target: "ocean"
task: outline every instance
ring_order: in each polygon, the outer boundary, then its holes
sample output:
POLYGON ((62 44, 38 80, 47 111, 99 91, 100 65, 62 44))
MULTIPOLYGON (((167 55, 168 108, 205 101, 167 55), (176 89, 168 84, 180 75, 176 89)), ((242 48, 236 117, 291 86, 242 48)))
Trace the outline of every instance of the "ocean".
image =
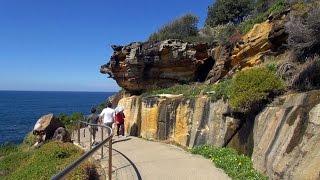
POLYGON ((71 114, 74 112, 81 112, 84 114, 89 114, 92 106, 97 105, 104 101, 108 97, 114 94, 110 92, 49 92, 27 91, 0 91, 0 145, 7 142, 14 143, 21 143, 26 134, 32 130, 35 123, 41 116, 49 113, 53 113, 58 116, 61 113, 71 114))

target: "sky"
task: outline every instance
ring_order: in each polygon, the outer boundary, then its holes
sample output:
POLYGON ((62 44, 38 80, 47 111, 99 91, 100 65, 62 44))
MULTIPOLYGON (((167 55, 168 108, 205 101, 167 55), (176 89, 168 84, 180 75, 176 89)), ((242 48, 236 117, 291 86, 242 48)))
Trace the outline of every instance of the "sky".
POLYGON ((111 44, 122 45, 127 44, 133 41, 145 41, 149 35, 157 30, 164 24, 187 13, 192 13, 200 17, 199 27, 203 26, 208 7, 214 0, 97 0, 0 0, 0 90, 60 91, 75 91, 114 92, 120 89, 116 82, 99 72, 100 66, 108 62, 112 53, 111 44))

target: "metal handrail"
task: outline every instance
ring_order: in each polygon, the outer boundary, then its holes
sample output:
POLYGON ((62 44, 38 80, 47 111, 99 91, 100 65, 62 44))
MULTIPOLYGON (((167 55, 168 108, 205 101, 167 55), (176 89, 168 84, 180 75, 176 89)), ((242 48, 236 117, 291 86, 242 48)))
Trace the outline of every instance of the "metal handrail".
POLYGON ((97 145, 92 148, 91 145, 91 131, 89 131, 90 133, 90 138, 89 136, 90 142, 90 150, 84 154, 78 159, 57 174, 52 177, 51 180, 58 180, 62 179, 76 168, 87 159, 91 156, 99 149, 101 148, 101 160, 103 157, 103 145, 108 142, 109 142, 109 147, 108 145, 109 153, 108 172, 109 180, 113 179, 112 178, 112 141, 113 133, 112 128, 109 127, 104 125, 94 124, 82 121, 78 121, 78 130, 77 128, 78 135, 78 139, 77 139, 80 146, 80 132, 81 124, 83 124, 91 126, 96 126, 101 128, 101 137, 102 141, 97 145), (103 139, 103 130, 104 128, 108 130, 109 132, 109 136, 105 139, 103 139))

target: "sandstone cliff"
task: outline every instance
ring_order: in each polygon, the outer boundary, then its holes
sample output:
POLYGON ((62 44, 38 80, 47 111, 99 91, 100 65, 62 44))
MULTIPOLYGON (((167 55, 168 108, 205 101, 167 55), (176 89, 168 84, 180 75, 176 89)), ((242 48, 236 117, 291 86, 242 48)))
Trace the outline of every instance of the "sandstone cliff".
POLYGON ((272 179, 314 179, 319 178, 320 167, 316 165, 319 161, 320 135, 319 136, 320 124, 319 120, 320 114, 320 91, 310 91, 310 92, 285 95, 276 99, 254 118, 237 116, 231 113, 228 103, 221 100, 212 103, 209 98, 204 96, 193 99, 187 99, 178 95, 162 95, 150 97, 133 96, 124 98, 119 101, 119 105, 125 107, 126 120, 125 125, 127 134, 129 134, 152 140, 157 140, 173 142, 186 147, 192 147, 204 144, 211 144, 218 147, 231 147, 241 152, 252 156, 255 168, 265 173, 272 179))
POLYGON ((195 44, 183 42, 179 40, 168 40, 156 43, 151 43, 147 42, 143 43, 132 43, 126 46, 113 46, 114 52, 108 64, 102 65, 100 72, 105 74, 109 74, 109 76, 116 80, 119 85, 126 90, 134 93, 138 93, 150 89, 169 87, 178 84, 199 81, 204 81, 214 62, 208 55, 208 48, 207 44, 201 43, 195 44))
POLYGON ((110 78, 115 79, 119 86, 135 95, 148 90, 169 87, 178 84, 182 84, 196 82, 203 82, 214 83, 227 75, 232 75, 234 71, 259 64, 264 61, 265 55, 275 54, 282 45, 286 42, 287 36, 284 29, 285 20, 289 11, 286 11, 274 16, 270 16, 268 20, 262 23, 255 25, 253 29, 241 37, 238 43, 234 46, 222 46, 212 47, 205 43, 189 43, 178 40, 167 40, 159 42, 137 42, 124 46, 112 46, 114 52, 107 64, 101 66, 100 72, 104 74, 108 74, 110 78))

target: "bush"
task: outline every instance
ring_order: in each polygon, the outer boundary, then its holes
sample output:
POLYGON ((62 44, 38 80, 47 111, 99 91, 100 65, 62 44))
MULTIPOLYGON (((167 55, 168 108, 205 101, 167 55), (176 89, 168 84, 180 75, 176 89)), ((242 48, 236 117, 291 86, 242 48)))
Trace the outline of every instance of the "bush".
POLYGON ((254 68, 246 70, 241 71, 235 75, 232 81, 230 88, 230 103, 231 107, 236 108, 234 109, 246 111, 251 110, 252 107, 261 101, 268 100, 270 94, 278 92, 284 90, 284 83, 271 71, 264 67, 260 68, 254 68))
POLYGON ((200 35, 201 37, 205 37, 207 39, 206 43, 207 42, 211 44, 228 45, 232 43, 230 38, 236 33, 236 28, 234 24, 230 23, 222 25, 218 25, 214 27, 204 27, 201 31, 200 35))
POLYGON ((60 115, 58 117, 60 121, 64 124, 66 128, 70 130, 73 129, 76 124, 75 122, 79 121, 80 119, 81 121, 85 120, 83 114, 79 112, 75 112, 70 115, 64 114, 65 113, 58 114, 60 115))
POLYGON ((264 3, 260 1, 257 2, 256 8, 257 14, 256 14, 240 23, 239 28, 241 32, 242 33, 244 34, 248 32, 252 29, 255 24, 261 23, 267 20, 267 17, 271 14, 275 14, 279 13, 283 11, 287 8, 287 4, 285 0, 276 0, 271 6, 271 2, 264 2, 267 4, 265 8, 267 7, 269 8, 264 11, 262 11, 259 7, 264 5, 259 5, 259 3, 264 3))
POLYGON ((254 169, 253 166, 252 162, 250 158, 243 155, 239 155, 235 150, 227 148, 219 148, 207 145, 193 148, 191 151, 194 154, 199 154, 211 160, 216 166, 217 167, 223 169, 228 176, 229 176, 233 179, 239 179, 244 180, 251 179, 260 180, 268 179, 267 177, 261 174, 254 169))
POLYGON ((158 32, 154 33, 149 37, 149 41, 160 41, 168 39, 174 39, 187 40, 192 38, 196 38, 198 34, 198 30, 197 26, 198 22, 198 17, 194 15, 190 14, 187 14, 163 26, 158 32))
POLYGON ((238 1, 230 0, 216 0, 212 5, 208 7, 208 12, 206 21, 206 25, 213 27, 217 25, 225 24, 231 22, 236 23, 236 24, 242 21, 244 17, 248 15, 251 11, 253 6, 254 1, 252 0, 236 0, 238 1))
POLYGON ((230 93, 230 88, 232 80, 228 79, 226 80, 225 80, 213 85, 208 85, 204 90, 205 93, 209 94, 209 97, 210 95, 212 101, 216 101, 220 99, 229 99, 230 93))
POLYGON ((296 56, 298 61, 303 62, 305 62, 307 58, 314 55, 315 54, 319 54, 320 50, 320 10, 319 8, 315 8, 309 12, 306 17, 296 16, 291 16, 289 22, 286 23, 286 31, 288 32, 289 36, 287 42, 288 40, 288 46, 292 49, 296 56))
POLYGON ((294 75, 291 81, 290 87, 293 89, 300 90, 309 90, 313 89, 318 88, 320 87, 320 57, 318 56, 314 56, 316 57, 310 58, 308 59, 306 63, 304 63, 297 73, 294 75))
MULTIPOLYGON (((5 155, 4 157, 0 159, 0 171, 4 175, 0 178, 9 179, 48 179, 50 178, 64 168, 83 154, 84 151, 70 143, 48 142, 42 146, 38 149, 32 149, 26 150, 19 147, 15 148, 15 151, 5 155)), ((68 176, 67 180, 68 179, 88 179, 87 169, 88 165, 83 165, 68 176)))

